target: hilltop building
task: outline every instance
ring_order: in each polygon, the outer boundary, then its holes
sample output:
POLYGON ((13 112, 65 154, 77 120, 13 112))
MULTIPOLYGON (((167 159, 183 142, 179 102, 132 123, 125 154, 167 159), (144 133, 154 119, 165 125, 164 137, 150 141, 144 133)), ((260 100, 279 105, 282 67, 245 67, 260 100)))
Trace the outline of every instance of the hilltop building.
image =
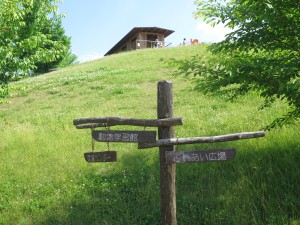
POLYGON ((105 56, 125 51, 129 51, 134 50, 148 48, 160 47, 164 47, 170 45, 170 43, 165 43, 165 38, 174 32, 174 31, 166 29, 155 27, 135 27, 127 34, 114 46, 105 54, 105 56))

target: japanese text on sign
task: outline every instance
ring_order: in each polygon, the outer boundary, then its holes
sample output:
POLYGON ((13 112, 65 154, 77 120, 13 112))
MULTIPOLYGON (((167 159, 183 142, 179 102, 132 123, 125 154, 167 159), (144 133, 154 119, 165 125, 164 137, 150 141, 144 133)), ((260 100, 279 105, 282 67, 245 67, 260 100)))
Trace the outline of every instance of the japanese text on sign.
POLYGON ((156 132, 154 131, 93 131, 92 134, 93 138, 97 141, 102 142, 154 142, 156 139, 156 132))
POLYGON ((137 142, 138 140, 138 134, 132 133, 133 134, 126 133, 122 133, 110 134, 112 133, 107 134, 103 133, 99 133, 98 140, 101 141, 109 141, 114 142, 112 141, 119 142, 137 142))
POLYGON ((179 152, 173 151, 166 152, 166 163, 182 163, 203 162, 208 162, 227 161, 233 159, 235 156, 236 150, 234 149, 223 149, 218 150, 201 150, 187 151, 183 151, 179 152))

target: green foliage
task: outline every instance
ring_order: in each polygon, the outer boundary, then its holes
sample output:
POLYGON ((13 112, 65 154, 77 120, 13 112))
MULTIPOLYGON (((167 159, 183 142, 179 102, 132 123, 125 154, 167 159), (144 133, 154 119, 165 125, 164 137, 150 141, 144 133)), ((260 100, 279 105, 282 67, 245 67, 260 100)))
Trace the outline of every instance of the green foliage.
POLYGON ((60 61, 58 65, 59 69, 60 68, 66 67, 72 64, 76 64, 79 62, 77 61, 78 57, 76 55, 71 52, 71 50, 69 50, 69 51, 65 53, 65 54, 60 61))
POLYGON ((60 1, 54 0, 21 0, 1 0, 0 3, 0 85, 3 87, 7 86, 9 81, 18 77, 31 75, 35 71, 48 69, 59 64, 60 62, 70 49, 70 39, 64 35, 64 31, 61 27, 61 15, 57 15, 57 6, 54 4, 60 1))
POLYGON ((262 1, 237 0, 227 1, 212 0, 208 1, 200 0, 196 0, 195 3, 198 7, 195 14, 197 18, 201 18, 212 26, 221 23, 234 30, 222 42, 211 45, 209 49, 213 55, 208 59, 194 57, 192 60, 180 61, 173 61, 179 65, 179 71, 187 76, 192 76, 196 83, 197 89, 205 93, 226 93, 232 99, 245 94, 251 91, 255 91, 265 98, 265 102, 261 107, 266 107, 273 103, 277 98, 287 102, 290 107, 290 111, 286 114, 276 119, 265 128, 269 129, 286 124, 294 123, 300 116, 300 66, 299 62, 300 54, 300 18, 299 1, 294 0, 286 1, 270 0, 266 2, 262 1))
MULTIPOLYGON (((46 21, 48 22, 44 27, 42 33, 44 34, 48 34, 51 41, 53 41, 61 44, 63 47, 60 52, 56 56, 55 60, 50 61, 46 62, 39 62, 35 65, 36 67, 35 71, 33 72, 40 73, 48 72, 52 69, 60 67, 65 67, 70 65, 74 63, 76 63, 77 56, 72 53, 70 47, 71 49, 71 39, 65 35, 65 32, 62 26, 61 16, 56 16, 52 18, 53 19, 46 21)), ((54 46, 49 45, 45 46, 49 49, 50 49, 54 46)))

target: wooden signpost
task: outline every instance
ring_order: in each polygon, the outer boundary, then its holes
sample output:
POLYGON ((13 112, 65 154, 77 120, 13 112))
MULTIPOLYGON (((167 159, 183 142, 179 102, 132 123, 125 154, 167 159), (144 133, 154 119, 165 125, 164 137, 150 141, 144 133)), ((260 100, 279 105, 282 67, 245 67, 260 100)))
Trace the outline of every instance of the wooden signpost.
MULTIPOLYGON (((73 122, 77 129, 84 129, 88 128, 92 129, 92 139, 101 142, 113 142, 138 143, 138 148, 142 149, 145 148, 159 147, 160 167, 161 224, 166 225, 177 225, 176 214, 176 193, 175 189, 176 163, 194 163, 217 162, 225 162, 233 159, 236 154, 236 149, 212 149, 184 151, 176 151, 175 146, 182 145, 200 143, 210 143, 231 141, 244 139, 265 137, 265 131, 253 132, 247 132, 223 135, 206 137, 175 138, 174 126, 183 125, 182 118, 173 118, 173 105, 172 82, 166 81, 158 81, 157 104, 157 115, 158 119, 142 119, 111 117, 101 117, 83 118, 75 119, 73 122), (115 126, 124 125, 148 127, 158 127, 158 140, 156 140, 156 131, 128 131, 107 130, 107 127, 115 126), (106 127, 106 130, 95 130, 93 129, 106 127)), ((90 163, 99 162, 115 162, 117 159, 117 151, 108 151, 96 152, 95 151, 84 153, 85 160, 90 163)))
MULTIPOLYGON (((176 170, 176 164, 166 164, 165 153, 169 151, 175 151, 175 146, 171 145, 167 146, 159 146, 160 170, 160 190, 161 222, 164 225, 177 225, 176 210, 176 188, 175 184, 176 170)), ((172 89, 173 87, 172 82, 164 81, 159 81, 157 88, 157 115, 159 119, 172 118, 173 116, 173 94, 172 89)), ((158 127, 158 139, 169 139, 175 137, 175 131, 173 126, 158 127)))

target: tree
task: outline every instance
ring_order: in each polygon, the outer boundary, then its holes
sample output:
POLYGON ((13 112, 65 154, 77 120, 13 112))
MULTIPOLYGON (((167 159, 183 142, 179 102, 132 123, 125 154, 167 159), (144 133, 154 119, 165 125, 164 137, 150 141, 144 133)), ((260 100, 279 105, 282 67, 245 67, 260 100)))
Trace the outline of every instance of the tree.
MULTIPOLYGON (((38 73, 50 72, 48 71, 50 70, 59 67, 64 67, 76 62, 77 56, 71 53, 71 38, 66 36, 65 34, 65 30, 63 29, 62 24, 61 15, 52 15, 54 16, 50 20, 46 20, 46 22, 43 26, 42 31, 43 34, 47 34, 52 42, 57 42, 61 43, 64 47, 65 48, 61 48, 61 50, 60 54, 56 56, 55 60, 54 60, 47 62, 39 62, 35 65, 36 67, 34 71, 38 73)), ((46 46, 48 49, 52 49, 52 45, 51 44, 46 46)), ((39 3, 38 6, 40 6, 39 3)))
POLYGON ((58 67, 62 68, 68 66, 72 64, 76 64, 79 62, 77 61, 78 57, 76 55, 71 52, 71 50, 69 50, 63 57, 61 61, 59 62, 58 67))
POLYGON ((0 0, 0 100, 8 94, 8 82, 16 77, 27 76, 43 66, 60 62, 70 49, 70 39, 64 35, 64 31, 61 27, 61 20, 62 16, 57 13, 57 8, 56 3, 61 2, 58 0, 0 0))
POLYGON ((262 1, 246 0, 233 0, 229 1, 225 0, 196 0, 195 3, 198 7, 195 13, 196 18, 200 18, 213 26, 220 23, 224 24, 225 26, 234 29, 226 37, 224 41, 213 44, 208 48, 211 53, 210 60, 195 57, 191 60, 178 62, 180 71, 187 76, 193 76, 196 78, 197 88, 205 93, 224 93, 228 94, 230 98, 235 98, 251 91, 257 91, 265 100, 263 107, 271 105, 277 98, 287 102, 290 108, 289 113, 278 118, 265 128, 268 129, 286 124, 295 122, 300 116, 300 81, 299 77, 300 71, 300 4, 298 0, 266 0, 262 1))

